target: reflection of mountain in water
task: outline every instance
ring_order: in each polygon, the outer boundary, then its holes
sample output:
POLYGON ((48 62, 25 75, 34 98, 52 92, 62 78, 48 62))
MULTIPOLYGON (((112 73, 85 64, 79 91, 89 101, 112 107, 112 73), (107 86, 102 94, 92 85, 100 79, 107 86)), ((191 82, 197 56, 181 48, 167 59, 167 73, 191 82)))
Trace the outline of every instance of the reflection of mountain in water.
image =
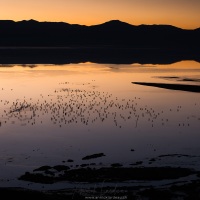
POLYGON ((200 63, 200 54, 198 50, 192 51, 189 49, 142 49, 119 47, 100 47, 96 48, 92 47, 85 48, 87 47, 78 48, 72 47, 74 48, 0 48, 0 64, 32 64, 33 67, 35 63, 36 64, 62 64, 79 63, 90 62, 95 63, 118 64, 132 64, 136 63, 143 64, 170 64, 184 60, 194 60, 200 63))

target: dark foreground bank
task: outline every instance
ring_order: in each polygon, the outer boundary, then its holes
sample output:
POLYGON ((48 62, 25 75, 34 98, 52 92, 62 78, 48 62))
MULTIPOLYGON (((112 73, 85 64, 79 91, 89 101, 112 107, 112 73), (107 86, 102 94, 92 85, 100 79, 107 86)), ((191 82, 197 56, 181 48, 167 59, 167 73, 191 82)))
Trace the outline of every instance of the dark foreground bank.
POLYGON ((0 188, 0 195, 10 199, 16 199, 23 200, 32 198, 33 199, 53 200, 80 199, 117 199, 140 200, 169 200, 173 199, 186 200, 200 200, 200 173, 199 168, 177 167, 173 167, 168 165, 159 167, 155 164, 162 159, 171 158, 189 159, 194 157, 198 159, 199 156, 186 155, 182 154, 168 154, 149 159, 149 165, 144 166, 142 160, 125 166, 119 163, 114 163, 107 165, 89 161, 106 155, 102 153, 99 153, 86 156, 81 159, 86 162, 80 165, 74 164, 73 166, 73 160, 68 160, 68 162, 61 165, 50 166, 48 165, 41 166, 36 168, 31 171, 25 173, 18 177, 19 180, 31 184, 40 184, 39 191, 21 188, 0 188), (48 186, 53 186, 57 183, 62 183, 62 189, 54 190, 48 188, 48 186))
POLYGON ((37 191, 29 190, 21 188, 0 188, 0 193, 4 198, 9 199, 15 199, 24 200, 31 199, 56 200, 81 199, 79 200, 90 199, 114 199, 143 200, 161 200, 159 199, 166 200, 176 199, 183 200, 200 200, 200 181, 195 181, 190 183, 179 186, 175 185, 169 187, 157 188, 127 187, 119 187, 121 188, 112 187, 84 189, 66 189, 54 191, 55 190, 47 191, 37 191))
POLYGON ((52 184, 57 182, 68 181, 73 183, 82 184, 82 187, 74 188, 70 189, 68 188, 60 190, 44 190, 36 191, 19 188, 1 188, 0 192, 8 198, 27 199, 31 197, 34 199, 40 199, 47 200, 56 199, 60 200, 69 199, 131 199, 129 200, 140 199, 150 200, 157 199, 184 199, 188 200, 193 199, 193 200, 200 199, 200 172, 192 169, 177 167, 128 167, 128 168, 120 166, 120 165, 116 163, 111 165, 111 167, 101 168, 90 166, 79 167, 76 169, 71 169, 67 165, 47 166, 42 166, 36 169, 31 172, 27 172, 19 178, 20 180, 37 183, 48 184, 52 184), (131 186, 128 181, 149 181, 149 185, 139 185, 131 186), (162 181, 162 185, 154 186, 150 184, 153 180, 162 181), (116 183, 111 186, 104 186, 104 184, 96 184, 99 183, 103 183, 108 182, 116 183), (94 187, 84 187, 84 183, 92 183, 94 187), (118 186, 117 183, 126 182, 125 186, 118 186), (172 184, 168 184, 164 182, 166 180, 172 180, 172 184), (196 180, 190 180, 190 176, 195 176, 196 180), (180 178, 185 178, 189 181, 180 181, 180 178))

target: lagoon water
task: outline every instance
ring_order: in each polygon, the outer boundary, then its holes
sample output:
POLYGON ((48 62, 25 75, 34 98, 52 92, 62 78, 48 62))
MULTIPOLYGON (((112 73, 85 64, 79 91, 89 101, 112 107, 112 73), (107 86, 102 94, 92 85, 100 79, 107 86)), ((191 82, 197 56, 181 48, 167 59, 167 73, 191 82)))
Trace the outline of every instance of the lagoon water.
POLYGON ((132 82, 170 83, 194 85, 200 85, 200 63, 193 61, 183 61, 168 65, 135 64, 129 65, 119 65, 86 63, 59 65, 1 65, 0 70, 0 186, 18 186, 22 183, 16 179, 21 175, 38 167, 45 165, 51 166, 65 164, 74 166, 86 163, 94 163, 100 166, 109 166, 114 163, 119 163, 125 166, 141 161, 144 166, 156 165, 199 167, 200 145, 200 93, 172 90, 133 84, 132 82), (106 156, 85 162, 82 158, 97 153, 104 153, 106 156), (165 158, 154 164, 148 160, 160 156, 165 158), (69 163, 69 158, 75 162, 69 163), (175 159, 173 155, 179 155, 175 159), (172 155, 169 160, 168 155, 172 155))

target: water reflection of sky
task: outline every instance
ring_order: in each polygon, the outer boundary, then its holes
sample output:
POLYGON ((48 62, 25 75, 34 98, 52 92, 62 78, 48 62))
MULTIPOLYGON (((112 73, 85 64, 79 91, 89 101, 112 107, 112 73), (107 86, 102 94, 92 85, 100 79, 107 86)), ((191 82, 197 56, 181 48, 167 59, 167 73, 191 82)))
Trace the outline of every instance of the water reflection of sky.
MULTIPOLYGON (((171 77, 200 79, 200 63, 187 61, 170 65, 157 66, 143 65, 102 65, 89 63, 57 66, 49 65, 39 65, 31 68, 22 66, 5 66, 0 68, 0 117, 0 147, 2 172, 10 172, 18 168, 14 174, 29 168, 50 164, 59 164, 68 159, 73 159, 76 164, 84 162, 80 158, 90 154, 103 152, 106 156, 98 159, 94 162, 106 164, 117 162, 128 164, 153 156, 172 153, 196 155, 200 152, 199 145, 200 137, 199 133, 200 123, 200 97, 198 93, 174 91, 131 84, 135 81, 175 83, 177 79, 169 79, 171 77)), ((185 84, 200 84, 197 82, 189 82, 185 84)))

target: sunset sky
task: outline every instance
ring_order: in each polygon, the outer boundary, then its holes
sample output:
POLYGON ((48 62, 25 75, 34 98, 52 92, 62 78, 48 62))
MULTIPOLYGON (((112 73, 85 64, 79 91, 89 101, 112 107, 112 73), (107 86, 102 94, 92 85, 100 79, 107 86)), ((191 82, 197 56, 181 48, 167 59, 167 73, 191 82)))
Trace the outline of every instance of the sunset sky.
POLYGON ((0 0, 0 20, 8 19, 17 21, 33 19, 40 21, 60 21, 67 22, 71 24, 77 24, 90 25, 99 24, 109 20, 118 19, 135 25, 144 24, 169 24, 188 29, 192 29, 200 27, 200 0, 0 0))

